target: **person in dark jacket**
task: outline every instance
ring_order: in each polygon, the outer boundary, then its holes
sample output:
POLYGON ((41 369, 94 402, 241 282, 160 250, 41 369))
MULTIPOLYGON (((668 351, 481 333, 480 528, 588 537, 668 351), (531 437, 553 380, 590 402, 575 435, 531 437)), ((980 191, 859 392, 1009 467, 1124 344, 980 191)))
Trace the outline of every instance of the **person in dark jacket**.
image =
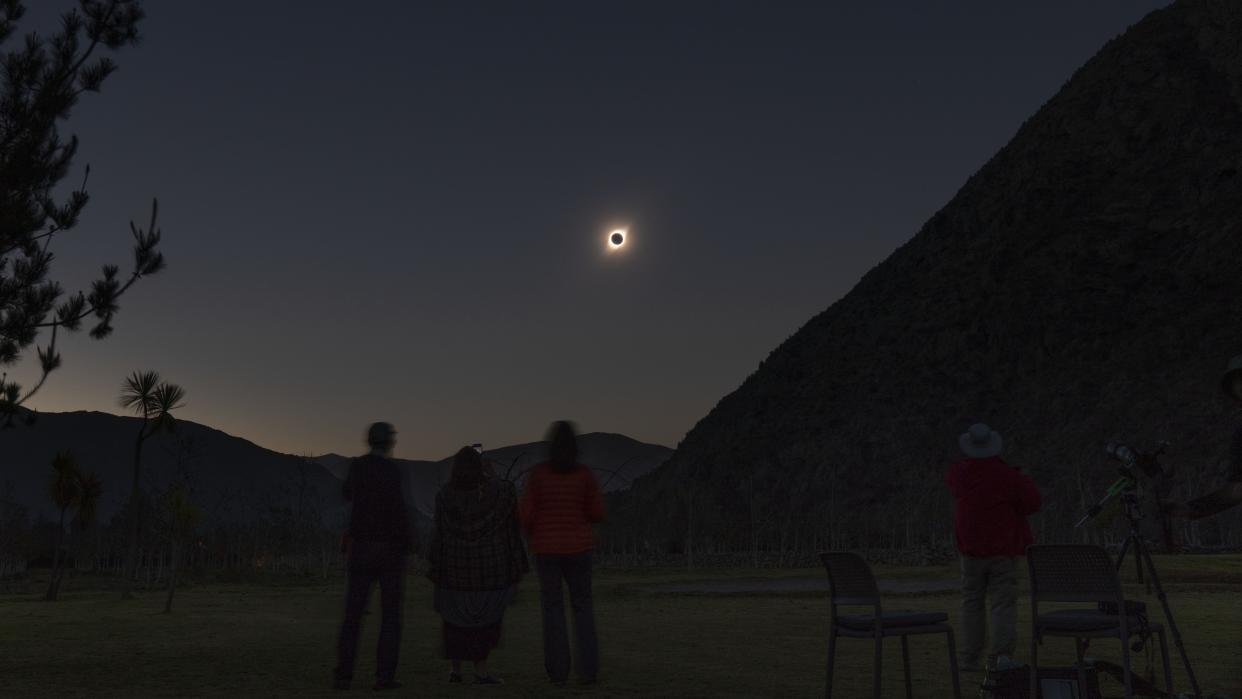
MULTIPOLYGON (((1212 516, 1228 510, 1242 503, 1242 424, 1233 435, 1229 451, 1229 468, 1224 484, 1212 491, 1186 503, 1172 502, 1163 503, 1169 514, 1194 520, 1212 516)), ((1238 403, 1242 405, 1242 355, 1237 355, 1229 363, 1222 379, 1221 386, 1224 393, 1238 403)))
POLYGON ((428 577, 435 583, 434 607, 443 619, 443 645, 445 657, 451 661, 450 682, 462 682, 461 663, 470 660, 474 666, 474 684, 503 684, 502 680, 488 673, 486 664, 490 653, 499 643, 502 622, 506 607, 514 599, 518 581, 529 569, 517 519, 517 495, 513 484, 489 474, 480 454, 474 448, 464 447, 455 454, 450 482, 441 488, 436 498, 434 525, 427 550, 429 565, 428 577))
POLYGON ((959 437, 959 446, 965 458, 951 465, 946 474, 946 482, 955 500, 955 530, 957 547, 961 556, 962 594, 960 664, 964 671, 981 670, 980 659, 988 629, 985 620, 985 603, 990 603, 991 656, 1001 666, 1014 656, 1016 641, 1018 562, 1033 539, 1026 518, 1040 509, 1041 496, 1033 480, 1001 459, 1002 437, 984 424, 976 424, 959 437))
POLYGON ((547 434, 549 460, 533 467, 528 474, 521 503, 521 519, 528 536, 530 548, 535 553, 541 593, 545 669, 552 682, 559 685, 567 681, 571 662, 563 599, 562 580, 568 588, 573 615, 576 644, 576 665, 581 682, 594 683, 600 667, 592 599, 592 524, 604 520, 604 509, 600 491, 593 473, 578 461, 575 431, 569 422, 556 422, 547 434))
POLYGON ((394 689, 402 686, 395 679, 400 641, 406 560, 414 547, 414 538, 404 497, 403 479, 396 463, 390 458, 395 442, 395 432, 389 423, 379 422, 371 425, 366 436, 371 453, 353 460, 343 487, 343 496, 352 503, 348 527, 344 539, 348 575, 345 613, 338 640, 338 659, 334 674, 334 688, 348 689, 352 680, 361 622, 373 587, 378 583, 381 596, 381 624, 377 654, 377 677, 374 690, 394 689))

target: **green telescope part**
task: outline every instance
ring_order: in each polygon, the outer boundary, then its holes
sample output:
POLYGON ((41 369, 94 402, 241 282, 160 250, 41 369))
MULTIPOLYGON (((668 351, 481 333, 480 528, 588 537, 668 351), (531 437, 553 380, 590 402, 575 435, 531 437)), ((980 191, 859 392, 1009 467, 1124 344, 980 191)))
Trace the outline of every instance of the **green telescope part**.
POLYGON ((1135 480, 1127 476, 1122 476, 1113 483, 1108 489, 1105 496, 1096 504, 1090 508, 1086 514, 1075 524, 1075 528, 1080 528, 1090 520, 1101 512, 1106 504, 1122 493, 1135 488, 1137 484, 1135 480))
POLYGON ((1113 483, 1107 490, 1107 495, 1111 497, 1135 487, 1136 483, 1133 479, 1123 476, 1113 483))

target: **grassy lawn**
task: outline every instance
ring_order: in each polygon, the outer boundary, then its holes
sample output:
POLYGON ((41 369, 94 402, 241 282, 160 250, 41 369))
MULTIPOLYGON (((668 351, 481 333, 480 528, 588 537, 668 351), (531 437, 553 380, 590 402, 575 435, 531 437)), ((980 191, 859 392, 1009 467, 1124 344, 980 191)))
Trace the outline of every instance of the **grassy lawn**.
MULTIPOLYGON (((163 594, 152 592, 122 603, 112 591, 71 589, 60 602, 46 604, 37 593, 0 595, 0 697, 190 697, 194 696, 335 697, 328 687, 343 596, 343 580, 319 585, 200 585, 179 590, 173 615, 161 615, 163 594)), ((447 664, 437 657, 439 623, 430 606, 431 587, 423 578, 410 577, 399 678, 406 686, 396 696, 634 696, 749 697, 822 695, 827 605, 823 593, 741 594, 652 594, 643 590, 650 583, 818 576, 819 571, 603 571, 598 573, 595 586, 603 670, 597 687, 555 689, 546 682, 542 669, 539 609, 535 579, 528 578, 506 619, 505 639, 490 665, 508 684, 486 689, 446 684, 447 664)), ((1203 690, 1242 697, 1242 556, 1166 557, 1157 562, 1203 690)), ((946 697, 951 695, 943 636, 914 638, 910 645, 917 697, 946 697)), ((839 645, 837 697, 869 696, 870 645, 845 638, 839 645)), ((950 592, 885 598, 886 608, 948 611, 955 622, 957 597, 950 592)), ((354 692, 369 691, 378 618, 370 616, 364 630, 354 692)), ((885 696, 903 697, 899 641, 886 643, 885 696)), ((929 568, 876 568, 881 578, 940 579, 956 577, 952 566, 929 568)), ((1073 642, 1051 638, 1041 651, 1041 659, 1063 666, 1071 663, 1073 642)), ((1019 657, 1028 655, 1029 602, 1021 600, 1019 626, 1019 657)), ((1118 660, 1117 643, 1098 642, 1088 654, 1118 660)), ((977 697, 978 674, 962 674, 964 694, 977 697)), ((1179 690, 1188 691, 1175 651, 1171 648, 1179 690)), ((1109 683, 1106 692, 1120 697, 1120 687, 1109 683)), ((1143 598, 1142 587, 1134 586, 1129 596, 1143 598)), ((1154 618, 1160 615, 1157 601, 1149 599, 1154 618)))

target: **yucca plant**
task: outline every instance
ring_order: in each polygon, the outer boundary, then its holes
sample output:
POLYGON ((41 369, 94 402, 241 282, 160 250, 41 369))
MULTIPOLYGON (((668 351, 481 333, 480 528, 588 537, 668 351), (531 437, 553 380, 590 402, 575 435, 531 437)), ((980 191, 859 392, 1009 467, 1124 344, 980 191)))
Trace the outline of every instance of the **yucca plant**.
POLYGON ((165 499, 165 513, 168 518, 171 555, 168 588, 164 613, 171 613, 174 594, 184 546, 186 542, 193 534, 201 515, 184 488, 176 488, 165 499))
POLYGON ((70 452, 60 452, 52 459, 52 471, 49 481, 49 493, 60 513, 59 525, 56 534, 52 573, 45 599, 53 602, 57 597, 61 575, 61 569, 63 558, 61 552, 65 545, 65 522, 68 511, 79 502, 81 490, 81 482, 76 460, 70 452))
POLYGON ((140 511, 140 486, 143 444, 151 437, 161 432, 171 432, 176 428, 173 411, 183 406, 185 391, 179 386, 161 381, 159 374, 153 371, 135 372, 124 381, 119 402, 121 407, 132 411, 142 419, 135 442, 130 503, 130 526, 128 552, 124 580, 122 584, 122 599, 132 598, 132 583, 137 572, 140 511))
POLYGON ((103 492, 103 483, 96 473, 79 473, 79 494, 76 512, 71 529, 75 537, 74 548, 81 552, 87 530, 94 524, 98 510, 98 504, 103 492))

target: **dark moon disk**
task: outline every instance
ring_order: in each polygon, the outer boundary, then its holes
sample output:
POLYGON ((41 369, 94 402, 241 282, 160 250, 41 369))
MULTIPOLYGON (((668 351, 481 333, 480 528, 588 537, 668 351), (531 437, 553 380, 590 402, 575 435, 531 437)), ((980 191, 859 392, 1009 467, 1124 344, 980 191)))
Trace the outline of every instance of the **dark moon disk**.
POLYGON ((619 246, 623 244, 624 240, 624 235, 619 232, 615 232, 610 235, 610 240, 613 245, 619 246))

